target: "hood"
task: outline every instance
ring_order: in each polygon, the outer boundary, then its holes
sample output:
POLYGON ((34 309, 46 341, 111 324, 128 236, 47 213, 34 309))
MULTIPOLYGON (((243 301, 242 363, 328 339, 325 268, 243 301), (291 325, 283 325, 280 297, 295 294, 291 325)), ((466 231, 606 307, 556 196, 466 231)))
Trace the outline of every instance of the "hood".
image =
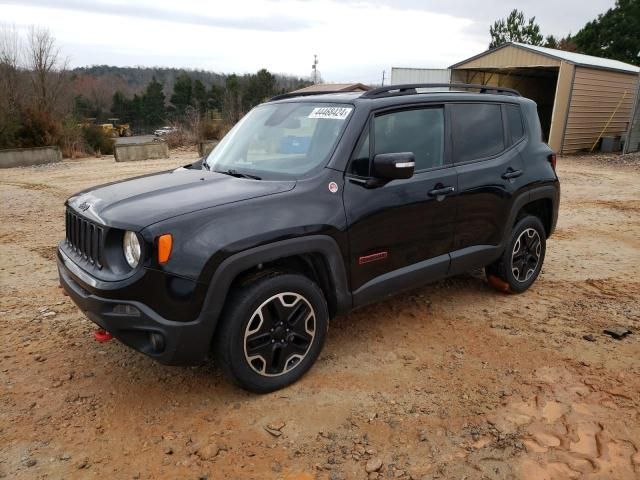
POLYGON ((159 173, 95 187, 76 194, 67 200, 67 204, 83 216, 98 223, 123 229, 138 230, 157 222, 176 216, 194 211, 288 191, 295 187, 295 181, 269 181, 238 178, 205 170, 179 169, 174 171, 159 173))

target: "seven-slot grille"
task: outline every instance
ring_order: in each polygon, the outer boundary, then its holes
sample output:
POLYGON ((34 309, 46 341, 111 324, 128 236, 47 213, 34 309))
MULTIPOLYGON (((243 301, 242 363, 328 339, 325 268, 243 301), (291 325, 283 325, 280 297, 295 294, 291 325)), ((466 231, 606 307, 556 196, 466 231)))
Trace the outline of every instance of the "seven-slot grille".
POLYGON ((66 240, 73 250, 75 252, 86 260, 102 269, 102 247, 104 229, 95 224, 90 222, 68 209, 66 213, 66 240))

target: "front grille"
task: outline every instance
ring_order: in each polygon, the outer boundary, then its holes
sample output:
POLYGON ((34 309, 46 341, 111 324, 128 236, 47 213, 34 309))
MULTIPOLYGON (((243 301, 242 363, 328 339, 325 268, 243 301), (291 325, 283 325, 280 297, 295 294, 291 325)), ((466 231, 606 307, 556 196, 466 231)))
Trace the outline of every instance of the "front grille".
POLYGON ((73 251, 92 264, 101 269, 103 265, 102 257, 103 253, 103 241, 104 229, 101 227, 85 219, 68 209, 66 213, 66 240, 73 251))

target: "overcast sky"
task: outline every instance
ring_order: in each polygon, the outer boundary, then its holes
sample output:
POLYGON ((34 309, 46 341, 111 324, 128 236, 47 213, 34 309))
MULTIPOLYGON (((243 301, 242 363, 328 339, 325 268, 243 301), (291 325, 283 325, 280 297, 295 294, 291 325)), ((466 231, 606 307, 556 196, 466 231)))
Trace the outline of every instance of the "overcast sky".
POLYGON ((104 64, 123 66, 168 66, 241 73, 252 72, 264 67, 273 72, 309 76, 314 53, 319 55, 319 69, 325 81, 358 81, 366 83, 379 83, 383 70, 393 66, 416 67, 445 67, 485 50, 489 42, 488 27, 495 19, 506 16, 512 8, 520 8, 528 16, 536 16, 544 34, 565 35, 578 30, 587 22, 614 5, 614 0, 526 0, 522 1, 488 0, 345 0, 234 0, 230 1, 180 0, 0 0, 0 21, 25 28, 32 24, 44 26, 51 30, 73 66, 104 64))

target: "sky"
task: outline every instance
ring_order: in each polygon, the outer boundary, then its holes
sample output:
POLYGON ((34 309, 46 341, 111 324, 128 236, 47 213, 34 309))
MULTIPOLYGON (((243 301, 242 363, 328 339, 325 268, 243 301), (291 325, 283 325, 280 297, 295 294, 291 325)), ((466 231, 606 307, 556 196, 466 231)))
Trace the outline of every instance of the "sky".
POLYGON ((489 42, 489 25, 498 18, 506 17, 513 8, 524 10, 526 17, 535 16, 544 34, 564 35, 577 32, 583 25, 614 5, 614 0, 345 0, 210 0, 0 0, 0 21, 26 31, 30 25, 44 26, 51 31, 72 67, 101 64, 124 66, 161 66, 209 70, 221 73, 246 73, 265 68, 272 72, 306 77, 310 75, 314 54, 318 54, 318 68, 325 82, 353 81, 365 83, 380 83, 384 69, 388 78, 392 67, 443 68, 486 50, 489 42))

